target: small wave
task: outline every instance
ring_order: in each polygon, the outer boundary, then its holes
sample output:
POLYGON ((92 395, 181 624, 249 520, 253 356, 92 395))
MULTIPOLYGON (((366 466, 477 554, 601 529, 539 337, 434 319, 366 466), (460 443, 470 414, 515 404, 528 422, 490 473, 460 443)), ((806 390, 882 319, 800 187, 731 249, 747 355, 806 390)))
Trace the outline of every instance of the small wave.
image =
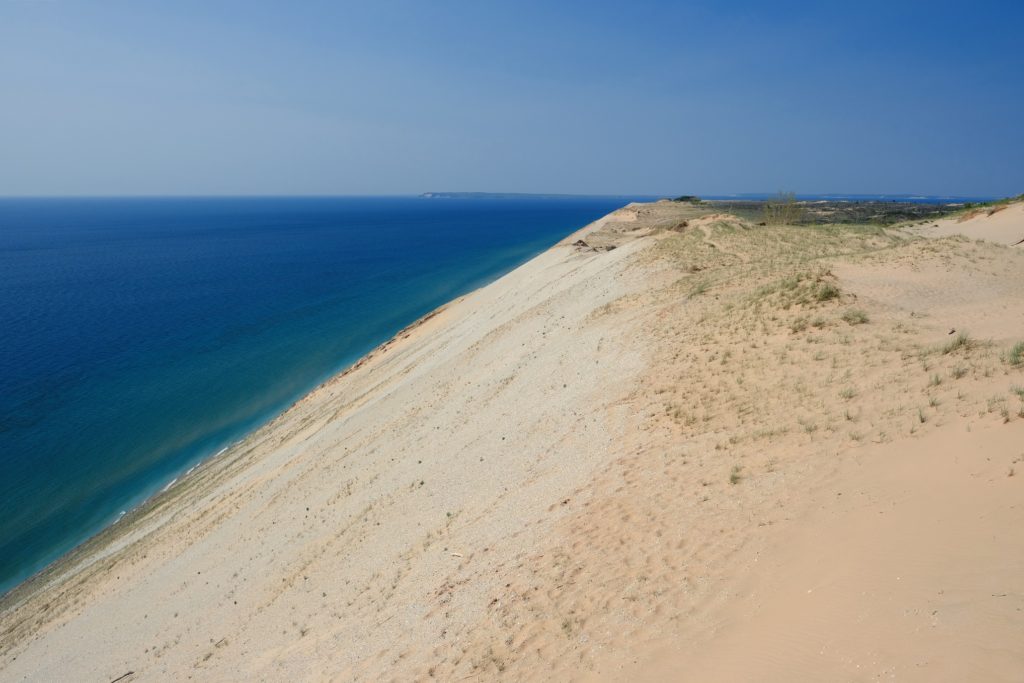
POLYGON ((171 488, 178 480, 178 478, 175 478, 165 486, 162 490, 162 492, 165 492, 171 488))

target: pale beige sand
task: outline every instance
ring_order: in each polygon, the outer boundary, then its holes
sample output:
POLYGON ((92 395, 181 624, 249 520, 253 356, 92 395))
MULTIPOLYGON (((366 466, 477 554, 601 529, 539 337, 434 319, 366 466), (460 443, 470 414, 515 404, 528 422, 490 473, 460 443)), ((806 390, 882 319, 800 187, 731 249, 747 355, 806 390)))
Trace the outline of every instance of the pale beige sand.
POLYGON ((1024 202, 972 210, 960 215, 929 223, 919 229, 922 233, 936 237, 955 235, 963 235, 970 238, 987 240, 1007 245, 1024 245, 1024 202))
POLYGON ((303 400, 240 446, 198 470, 143 511, 4 603, 0 620, 0 680, 161 680, 635 680, 867 680, 894 674, 905 680, 1019 680, 1024 668, 1023 527, 1024 482, 1024 368, 1012 365, 1008 349, 1024 336, 1024 250, 961 238, 925 239, 881 229, 758 227, 688 206, 633 205, 597 222, 507 276, 433 314, 303 400), (971 332, 959 346, 949 330, 971 332))
POLYGON ((810 490, 814 509, 752 557, 746 556, 748 571, 737 572, 736 584, 709 632, 694 641, 668 642, 623 676, 629 680, 762 681, 824 680, 835 681, 875 680, 970 681, 1020 680, 1023 675, 1021 638, 1024 603, 1024 509, 1020 484, 1008 472, 1024 469, 1024 421, 1007 428, 984 426, 968 432, 962 424, 949 424, 919 439, 874 445, 845 460, 836 474, 810 490))

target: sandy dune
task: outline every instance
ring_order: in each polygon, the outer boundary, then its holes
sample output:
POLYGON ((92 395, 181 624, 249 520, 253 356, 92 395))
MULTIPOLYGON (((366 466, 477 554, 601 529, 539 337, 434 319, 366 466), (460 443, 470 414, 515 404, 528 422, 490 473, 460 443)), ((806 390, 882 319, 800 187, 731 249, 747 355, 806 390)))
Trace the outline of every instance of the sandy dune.
POLYGON ((1024 338, 1024 252, 993 236, 1020 205, 972 221, 972 239, 873 228, 753 226, 738 219, 669 203, 631 205, 589 226, 507 276, 424 319, 300 402, 287 413, 19 592, 0 606, 0 680, 155 680, 665 680, 1021 680, 1024 667, 1024 365, 1011 349, 1024 338))
POLYGON ((969 211, 962 215, 944 219, 928 225, 920 231, 925 234, 936 237, 955 235, 962 235, 975 239, 981 239, 1011 246, 1024 244, 1024 202, 969 211))
POLYGON ((1020 637, 1024 606, 1024 510, 1019 483, 1007 474, 1024 466, 1024 423, 1008 428, 990 426, 968 431, 960 425, 947 425, 920 439, 868 447, 847 460, 829 482, 811 489, 815 507, 754 557, 748 571, 739 575, 732 597, 717 614, 712 633, 695 643, 671 642, 658 649, 623 677, 632 680, 792 681, 805 680, 1019 680, 1022 670, 1020 637))

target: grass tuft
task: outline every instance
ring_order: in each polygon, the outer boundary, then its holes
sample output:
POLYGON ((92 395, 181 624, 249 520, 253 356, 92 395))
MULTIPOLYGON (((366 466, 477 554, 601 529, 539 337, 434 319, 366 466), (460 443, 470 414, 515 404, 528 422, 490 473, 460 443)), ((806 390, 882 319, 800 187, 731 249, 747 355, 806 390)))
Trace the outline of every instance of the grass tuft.
POLYGON ((1024 341, 1016 343, 1010 350, 1007 356, 1007 360, 1010 365, 1016 367, 1024 365, 1024 341))
POLYGON ((869 318, 866 312, 861 309, 851 309, 844 312, 841 318, 850 325, 857 325, 869 322, 869 318))
POLYGON ((825 282, 820 285, 814 295, 815 299, 819 302, 823 302, 839 298, 840 294, 840 291, 838 287, 831 283, 825 282))
POLYGON ((968 351, 974 347, 975 343, 966 332, 959 332, 956 337, 945 345, 942 349, 942 352, 945 356, 961 349, 968 351))

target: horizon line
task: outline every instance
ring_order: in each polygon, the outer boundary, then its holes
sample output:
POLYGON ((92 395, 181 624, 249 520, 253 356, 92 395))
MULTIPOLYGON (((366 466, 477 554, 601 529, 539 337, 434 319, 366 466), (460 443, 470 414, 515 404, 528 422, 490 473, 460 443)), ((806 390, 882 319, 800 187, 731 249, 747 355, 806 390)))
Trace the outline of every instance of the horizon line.
MULTIPOLYGON (((31 199, 326 199, 349 198, 443 198, 447 195, 469 198, 509 197, 594 198, 659 198, 670 199, 682 196, 713 200, 766 198, 779 194, 778 192, 682 193, 572 193, 538 192, 464 191, 427 191, 417 193, 266 193, 136 193, 120 194, 108 193, 86 194, 0 194, 0 200, 31 199)), ((933 194, 918 192, 893 192, 881 193, 859 192, 833 192, 807 193, 795 192, 796 198, 851 197, 931 198, 936 199, 983 199, 988 200, 1011 199, 1022 195, 980 194, 933 194)))

